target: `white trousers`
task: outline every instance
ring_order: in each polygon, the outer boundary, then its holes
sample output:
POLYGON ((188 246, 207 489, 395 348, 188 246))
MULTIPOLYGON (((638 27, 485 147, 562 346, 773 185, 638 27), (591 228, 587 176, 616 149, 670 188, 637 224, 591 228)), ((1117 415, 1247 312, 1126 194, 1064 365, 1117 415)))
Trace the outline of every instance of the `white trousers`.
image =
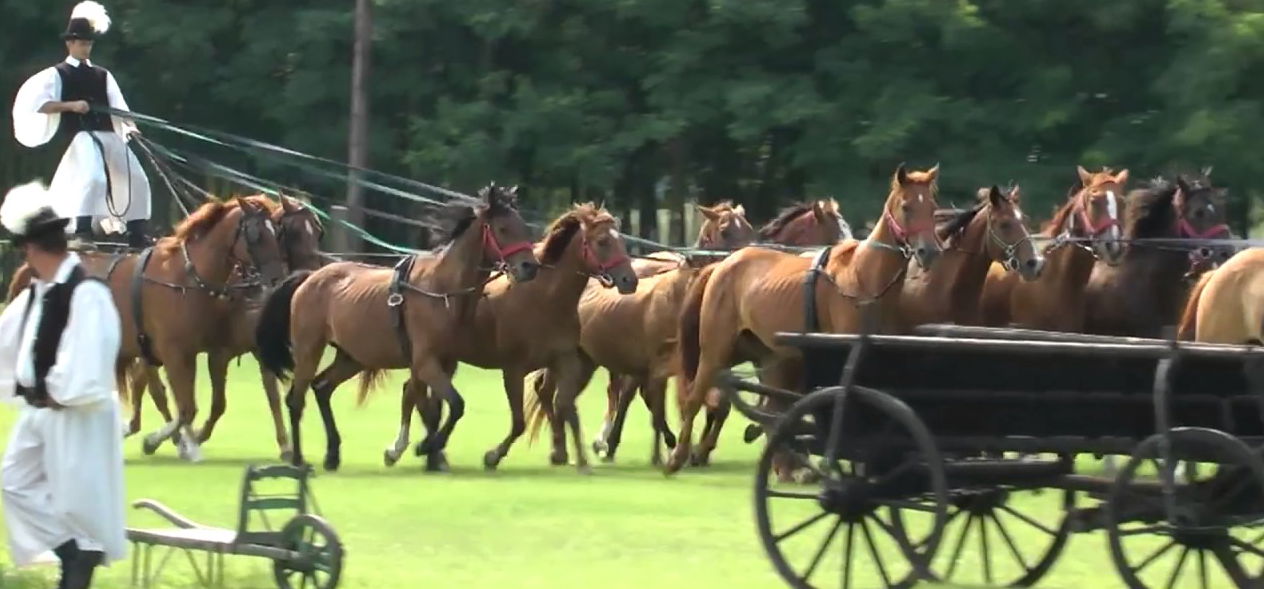
POLYGON ((96 222, 111 217, 123 222, 151 218, 151 198, 149 180, 136 155, 117 133, 106 131, 81 131, 75 135, 62 158, 50 184, 50 192, 57 200, 52 206, 59 216, 73 219, 66 231, 74 231, 73 218, 81 216, 92 216, 96 222), (93 135, 101 141, 100 148, 93 139, 93 135), (101 162, 104 152, 106 165, 101 162), (107 192, 107 167, 109 183, 107 192))
POLYGON ((57 562, 51 550, 73 538, 81 550, 99 550, 104 552, 103 564, 125 558, 127 551, 123 473, 122 438, 119 430, 120 416, 117 400, 112 399, 89 406, 56 410, 23 408, 5 450, 1 471, 3 508, 10 552, 15 565, 24 566, 41 562, 57 562))

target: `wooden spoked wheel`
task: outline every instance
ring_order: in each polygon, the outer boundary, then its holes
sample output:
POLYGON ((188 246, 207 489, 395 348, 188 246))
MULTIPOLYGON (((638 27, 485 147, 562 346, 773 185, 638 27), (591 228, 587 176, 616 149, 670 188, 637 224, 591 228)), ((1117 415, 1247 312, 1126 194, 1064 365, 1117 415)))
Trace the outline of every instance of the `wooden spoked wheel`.
MULTIPOLYGON (((1033 585, 1046 575, 1063 550, 1071 534, 1068 515, 1075 504, 1076 492, 1067 490, 1024 491, 1001 488, 955 489, 950 493, 948 513, 939 549, 931 564, 931 579, 956 585, 1000 587, 1025 587, 1033 585)), ((920 548, 927 540, 919 539, 912 544, 920 548)), ((896 520, 897 528, 903 530, 902 521, 896 520)))
POLYGON ((1170 453, 1163 453, 1164 435, 1155 435, 1141 443, 1112 486, 1106 507, 1107 525, 1111 554, 1122 580, 1132 589, 1209 589, 1213 587, 1264 588, 1264 518, 1259 517, 1264 501, 1264 461, 1239 439, 1219 431, 1201 428, 1176 428, 1167 435, 1170 453), (1182 462, 1203 463, 1196 469, 1186 468, 1183 476, 1178 476, 1173 465, 1182 462))
POLYGON ((942 461, 928 430, 909 408, 897 399, 872 389, 853 387, 848 393, 837 387, 812 392, 791 407, 775 425, 758 465, 755 492, 756 519, 760 538, 778 573, 794 588, 909 587, 926 576, 928 562, 938 546, 946 516, 947 494, 942 461), (922 547, 912 547, 894 525, 896 519, 917 528, 917 537, 927 539, 922 547), (844 455, 829 459, 826 448, 848 449, 844 455), (787 477, 786 463, 795 471, 787 477))
POLYGON ((338 585, 343 564, 344 552, 343 546, 333 528, 322 518, 308 514, 301 514, 290 520, 281 532, 282 548, 298 553, 295 558, 274 561, 274 577, 280 589, 334 589, 338 585))

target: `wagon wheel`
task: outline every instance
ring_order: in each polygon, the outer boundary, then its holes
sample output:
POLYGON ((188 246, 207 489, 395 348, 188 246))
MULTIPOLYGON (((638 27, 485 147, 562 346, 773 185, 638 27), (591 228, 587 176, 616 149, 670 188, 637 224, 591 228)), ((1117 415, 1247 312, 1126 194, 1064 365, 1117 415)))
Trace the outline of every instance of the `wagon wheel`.
POLYGON ((1264 587, 1264 519, 1264 463, 1243 441, 1222 432, 1201 428, 1175 428, 1168 434, 1172 463, 1185 460, 1206 463, 1194 473, 1186 472, 1186 478, 1176 477, 1171 468, 1160 469, 1162 435, 1155 435, 1140 444, 1113 484, 1106 504, 1107 526, 1112 558, 1124 582, 1132 589, 1167 588, 1264 587), (1165 490, 1170 490, 1174 521, 1167 518, 1165 490), (1153 467, 1154 475, 1143 472, 1153 467))
MULTIPOLYGON (((1075 505, 1076 493, 1067 489, 1054 493, 1028 492, 998 488, 956 490, 951 495, 940 549, 931 563, 930 579, 954 584, 1014 587, 1027 587, 1033 585, 1046 575, 1063 550, 1071 534, 1068 515, 1075 505)), ((895 518, 896 531, 903 532, 904 526, 901 518, 895 518)), ((914 545, 920 547, 927 541, 920 538, 914 545)))
POLYGON ((929 432, 909 407, 896 399, 872 389, 854 387, 846 395, 842 411, 863 417, 864 433, 832 427, 831 423, 852 423, 834 413, 843 390, 837 387, 815 391, 793 405, 777 423, 759 460, 755 489, 756 518, 759 535, 779 575, 797 589, 825 587, 909 587, 925 576, 927 565, 937 546, 946 516, 947 496, 943 464, 929 432), (811 491, 801 484, 779 482, 773 459, 788 452, 801 457, 797 462, 814 480, 811 491), (897 518, 918 523, 927 541, 921 548, 911 547, 889 522, 897 518), (881 456, 867 456, 849 452, 847 459, 826 460, 824 451, 833 434, 835 447, 882 449, 881 456), (832 569, 838 573, 818 572, 832 569))
POLYGON ((297 558, 274 561, 274 575, 279 589, 333 589, 339 583, 344 554, 343 546, 333 528, 322 518, 308 514, 300 514, 288 522, 281 532, 282 548, 296 552, 301 556, 297 558))

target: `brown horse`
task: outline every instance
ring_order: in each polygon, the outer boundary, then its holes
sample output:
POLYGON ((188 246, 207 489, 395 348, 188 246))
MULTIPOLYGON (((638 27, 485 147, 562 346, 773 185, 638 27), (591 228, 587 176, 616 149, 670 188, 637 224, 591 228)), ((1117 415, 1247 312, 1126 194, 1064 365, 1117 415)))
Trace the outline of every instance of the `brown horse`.
MULTIPOLYGON (((493 470, 507 455, 512 445, 525 431, 523 383, 528 372, 547 367, 556 373, 561 384, 555 415, 555 450, 550 460, 555 464, 565 464, 568 460, 565 444, 565 424, 572 430, 580 473, 590 469, 583 446, 575 401, 581 390, 580 326, 576 305, 592 276, 606 288, 613 286, 622 294, 636 292, 638 282, 618 229, 617 219, 604 209, 585 204, 576 206, 553 222, 536 250, 544 269, 531 283, 512 286, 502 279, 489 283, 485 299, 478 306, 471 329, 479 338, 467 340, 455 359, 482 368, 500 369, 512 414, 510 433, 499 445, 485 453, 484 466, 493 470)), ((439 415, 434 401, 422 403, 431 395, 423 383, 405 383, 398 436, 385 453, 386 465, 394 464, 408 445, 412 408, 417 407, 428 430, 427 438, 417 445, 418 454, 428 453, 439 415)), ((456 369, 455 361, 445 368, 451 375, 456 369)))
MULTIPOLYGON (((224 322, 227 326, 222 347, 207 351, 207 365, 212 387, 211 414, 199 432, 199 443, 203 444, 208 441, 218 420, 226 409, 226 376, 229 363, 238 356, 256 351, 254 334, 262 304, 263 289, 259 288, 248 292, 243 296, 221 304, 224 322)), ((272 216, 285 265, 289 271, 315 270, 326 262, 319 249, 319 241, 324 232, 323 224, 313 211, 294 199, 281 195, 280 206, 273 209, 272 216)), ((157 369, 139 357, 129 369, 133 413, 128 433, 138 432, 141 425, 141 401, 147 387, 156 407, 167 421, 171 420, 167 405, 165 389, 157 369)), ((289 460, 290 451, 287 433, 281 412, 280 396, 276 376, 260 365, 259 370, 273 420, 276 439, 283 460, 289 460)), ((148 440, 143 449, 149 454, 157 449, 148 440)))
POLYGON ((1068 199, 1041 231, 1040 236, 1054 239, 1045 249, 1046 266, 1037 280, 1020 281, 1018 276, 994 263, 989 271, 980 300, 982 318, 985 325, 996 326, 1016 325, 1025 328, 1075 332, 1083 330, 1085 301, 1084 288, 1098 258, 1110 265, 1118 264, 1125 250, 1119 223, 1124 204, 1123 193, 1129 173, 1127 169, 1113 174, 1108 168, 1094 174, 1077 165, 1078 181, 1068 192, 1068 199))
POLYGON ((1249 248, 1237 253, 1215 269, 1204 273, 1194 287, 1185 306, 1179 323, 1178 338, 1182 340, 1215 343, 1247 345, 1264 345, 1264 248, 1249 248))
MULTIPOLYGON (((179 409, 175 420, 166 415, 167 423, 145 440, 146 451, 178 433, 180 457, 200 461, 200 449, 191 428, 197 410, 195 391, 197 353, 217 346, 223 334, 223 307, 249 287, 273 285, 285 275, 272 216, 273 203, 267 198, 257 194, 224 202, 208 201, 177 226, 173 235, 159 239, 148 255, 89 253, 80 255, 87 271, 108 281, 122 322, 122 337, 116 372, 120 395, 126 394, 128 370, 136 359, 148 356, 151 362, 165 367, 179 409), (248 268, 258 269, 260 281, 233 282, 234 274, 248 268), (140 331, 134 308, 141 308, 140 331), (133 297, 139 291, 140 301, 133 297)), ((14 277, 12 289, 20 288, 29 278, 29 270, 24 264, 14 277)), ((133 412, 140 412, 140 403, 133 402, 133 412)))
POLYGON ((1028 281, 1038 278, 1044 266, 1044 259, 1031 240, 1020 205, 1020 188, 1014 185, 1006 194, 996 185, 978 190, 978 202, 974 207, 955 214, 942 230, 941 239, 945 239, 946 247, 940 259, 929 269, 909 268, 901 296, 900 318, 907 332, 919 324, 948 322, 963 325, 977 325, 981 323, 977 302, 990 266, 994 261, 1028 281))
MULTIPOLYGON (((635 366, 634 376, 611 374, 607 410, 602 429, 593 444, 594 452, 604 453, 604 460, 613 462, 629 407, 638 390, 651 414, 654 433, 651 460, 656 465, 661 463, 661 441, 665 441, 669 449, 675 447, 675 437, 666 423, 665 396, 667 377, 649 376, 667 374, 675 369, 670 359, 674 356, 678 317, 688 286, 707 260, 697 260, 671 274, 661 275, 646 287, 638 289, 638 297, 612 296, 606 292, 594 291, 580 300, 584 352, 599 366, 635 366)), ((833 198, 795 204, 782 210, 778 216, 763 226, 758 234, 761 242, 797 247, 827 246, 852 237, 850 227, 833 198)), ((727 400, 721 399, 716 408, 708 407, 702 435, 704 439, 717 439, 730 410, 727 400)), ((533 384, 537 395, 551 395, 553 383, 545 374, 540 374, 533 384)))
POLYGON ((308 387, 314 391, 327 435, 326 470, 336 470, 340 464, 340 439, 330 401, 336 386, 365 370, 409 368, 413 381, 424 382, 444 395, 451 406, 451 413, 438 433, 428 467, 442 469, 443 449, 465 406, 444 368, 453 365, 465 339, 483 337, 471 329, 475 309, 492 270, 486 265, 499 264, 520 284, 534 279, 539 266, 530 246, 528 229, 516 208, 516 190, 491 185, 480 191, 481 201, 476 205, 456 201, 443 208, 445 247, 437 253, 407 256, 393 269, 348 262, 331 263, 313 272, 304 271, 293 274, 266 298, 256 333, 258 355, 264 367, 280 377, 293 376, 287 396, 294 464, 303 464, 300 425, 308 387), (323 352, 331 343, 337 351, 331 364, 316 374, 323 352))
MULTIPOLYGON (((756 361, 773 386, 798 390, 800 356, 797 350, 776 344, 774 334, 780 331, 801 331, 805 330, 804 279, 816 264, 812 258, 753 247, 739 251, 722 262, 705 268, 689 290, 681 316, 678 335, 681 364, 681 390, 684 397, 679 440, 665 466, 668 474, 679 470, 692 453, 705 457, 713 448, 704 446, 694 450, 690 444, 693 420, 715 383, 719 371, 745 361, 756 361)), ((925 172, 907 172, 903 164, 895 171, 879 222, 864 242, 848 241, 827 249, 822 257, 823 267, 814 287, 815 308, 819 310, 815 330, 826 332, 856 332, 863 326, 859 305, 874 301, 885 326, 897 315, 899 295, 910 254, 928 268, 942 250, 934 234, 938 165, 925 172)))
MULTIPOLYGON (((1096 263, 1085 290, 1087 301, 1085 331, 1098 334, 1154 338, 1162 337, 1164 327, 1177 323, 1192 281, 1205 271, 1228 258, 1232 250, 1200 243, 1184 248, 1172 244, 1131 243, 1118 266, 1096 263)), ((1225 197, 1223 189, 1213 187, 1208 176, 1211 170, 1205 169, 1201 177, 1189 178, 1178 176, 1173 180, 1158 178, 1129 194, 1124 234, 1127 240, 1142 240, 1150 238, 1184 238, 1198 240, 1228 237, 1230 232, 1225 222, 1225 197)))

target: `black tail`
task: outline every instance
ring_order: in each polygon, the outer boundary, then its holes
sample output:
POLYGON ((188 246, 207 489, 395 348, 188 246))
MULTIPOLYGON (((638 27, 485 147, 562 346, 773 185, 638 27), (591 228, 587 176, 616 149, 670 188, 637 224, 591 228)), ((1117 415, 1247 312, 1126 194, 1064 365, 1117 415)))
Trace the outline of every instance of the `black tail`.
POLYGON ((291 304, 296 289, 314 272, 310 270, 301 270, 292 274, 281 283, 266 299, 257 325, 255 337, 260 363, 279 378, 284 379, 289 377, 295 366, 290 340, 291 304))

